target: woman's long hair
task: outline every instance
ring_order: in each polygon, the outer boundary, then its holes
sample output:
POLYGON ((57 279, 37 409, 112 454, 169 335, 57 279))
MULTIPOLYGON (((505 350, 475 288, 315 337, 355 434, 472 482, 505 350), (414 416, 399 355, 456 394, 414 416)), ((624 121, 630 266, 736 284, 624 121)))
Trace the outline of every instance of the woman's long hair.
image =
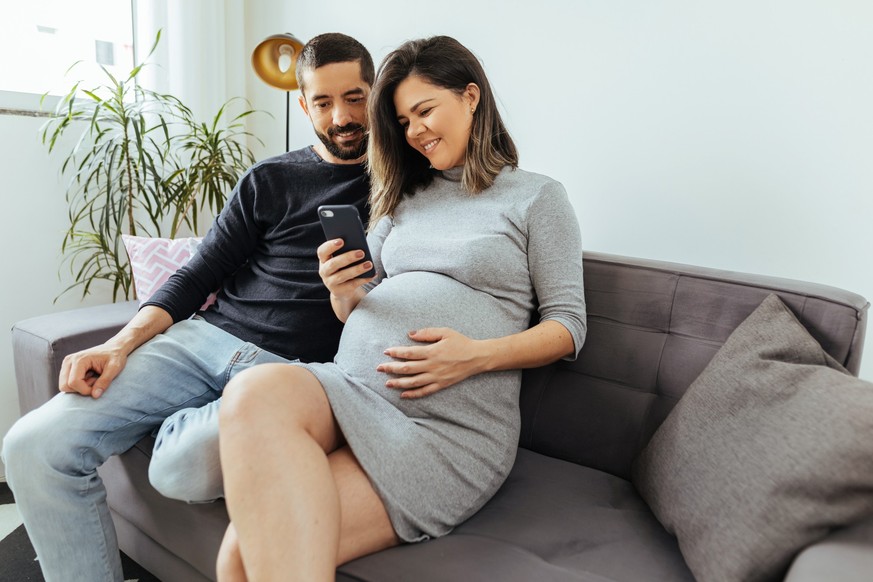
POLYGON ((381 65, 369 101, 368 110, 370 129, 368 161, 372 184, 370 199, 370 224, 372 228, 383 216, 391 216, 404 194, 413 194, 418 188, 428 185, 433 177, 428 160, 407 143, 404 130, 397 119, 394 96, 397 87, 406 77, 417 76, 428 83, 462 95, 471 82, 480 88, 480 99, 474 114, 461 183, 469 193, 477 193, 487 189, 504 166, 518 167, 518 152, 500 117, 492 90, 480 62, 467 48, 451 37, 436 36, 431 38, 408 41, 385 57, 381 65))

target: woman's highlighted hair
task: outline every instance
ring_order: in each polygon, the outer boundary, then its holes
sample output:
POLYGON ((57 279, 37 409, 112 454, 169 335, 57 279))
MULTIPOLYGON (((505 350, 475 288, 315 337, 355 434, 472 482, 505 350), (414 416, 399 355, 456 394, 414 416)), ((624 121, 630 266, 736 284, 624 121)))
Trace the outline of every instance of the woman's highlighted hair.
POLYGON ((416 76, 430 84, 462 94, 471 82, 480 88, 480 98, 473 117, 470 140, 467 146, 462 183, 467 192, 478 193, 490 187, 504 166, 518 167, 518 152, 500 117, 494 96, 483 67, 475 55, 455 39, 443 35, 429 38, 409 41, 387 55, 380 66, 368 105, 370 132, 368 161, 372 184, 370 200, 371 211, 370 226, 374 226, 383 216, 391 216, 404 194, 414 194, 417 189, 429 184, 433 176, 427 159, 408 145, 403 127, 398 122, 394 99, 395 88, 407 77, 416 76))

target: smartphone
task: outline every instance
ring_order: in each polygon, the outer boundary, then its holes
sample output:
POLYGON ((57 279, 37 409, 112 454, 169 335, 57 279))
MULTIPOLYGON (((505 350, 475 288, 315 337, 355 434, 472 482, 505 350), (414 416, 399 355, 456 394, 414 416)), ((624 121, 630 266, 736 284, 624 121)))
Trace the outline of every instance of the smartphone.
MULTIPOLYGON (((327 240, 342 238, 345 244, 339 251, 343 253, 353 250, 364 250, 364 258, 352 265, 356 265, 366 261, 372 261, 371 253, 367 244, 366 237, 361 219, 356 207, 352 205, 323 205, 318 207, 318 214, 325 236, 327 240)), ((361 278, 369 278, 375 276, 375 269, 373 268, 357 277, 361 278)))

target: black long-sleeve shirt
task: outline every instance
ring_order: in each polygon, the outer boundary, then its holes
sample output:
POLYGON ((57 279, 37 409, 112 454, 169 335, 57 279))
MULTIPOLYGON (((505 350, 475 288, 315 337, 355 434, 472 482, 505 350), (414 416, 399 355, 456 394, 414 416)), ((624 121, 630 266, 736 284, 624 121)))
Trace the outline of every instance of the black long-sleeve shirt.
POLYGON ((192 259, 171 277, 144 305, 156 305, 166 310, 176 322, 185 319, 195 313, 212 291, 219 289, 216 302, 201 315, 210 323, 244 340, 289 359, 299 358, 305 361, 332 361, 343 326, 330 307, 329 294, 319 276, 316 249, 325 239, 317 215, 318 206, 324 204, 354 204, 363 218, 367 216, 366 200, 369 193, 369 181, 363 164, 332 164, 321 159, 310 147, 268 159, 255 165, 242 177, 192 259))

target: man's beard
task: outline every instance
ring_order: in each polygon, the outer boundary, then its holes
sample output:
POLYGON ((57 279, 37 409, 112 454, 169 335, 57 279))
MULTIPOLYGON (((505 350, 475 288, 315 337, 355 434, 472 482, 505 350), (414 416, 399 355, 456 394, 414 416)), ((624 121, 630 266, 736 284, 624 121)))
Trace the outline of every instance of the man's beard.
POLYGON ((363 156, 366 152, 367 148, 368 134, 361 124, 352 123, 345 126, 339 127, 335 126, 328 128, 328 136, 316 130, 316 134, 331 155, 337 158, 345 161, 354 160, 363 156), (347 146, 339 145, 330 139, 337 133, 345 133, 356 130, 362 130, 362 135, 359 142, 351 144, 347 146))

